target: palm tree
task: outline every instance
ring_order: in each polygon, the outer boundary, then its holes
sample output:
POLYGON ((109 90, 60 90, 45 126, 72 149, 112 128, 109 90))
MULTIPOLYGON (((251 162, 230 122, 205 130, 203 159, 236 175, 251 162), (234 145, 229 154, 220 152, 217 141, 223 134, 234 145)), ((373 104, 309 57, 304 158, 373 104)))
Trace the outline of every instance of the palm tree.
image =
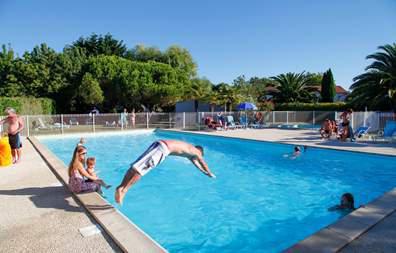
POLYGON ((225 110, 229 109, 231 111, 234 105, 235 105, 241 102, 243 98, 238 87, 228 85, 228 84, 224 83, 220 83, 214 87, 214 91, 216 92, 217 96, 217 102, 225 107, 225 110))
POLYGON ((207 79, 203 78, 193 78, 192 81, 191 88, 187 94, 191 100, 192 99, 207 102, 209 94, 211 93, 213 84, 207 79))
POLYGON ((276 101, 289 103, 290 102, 310 102, 313 97, 311 93, 315 88, 311 77, 303 72, 298 74, 289 72, 285 74, 281 74, 275 77, 270 78, 275 81, 275 85, 276 91, 272 92, 276 101))
POLYGON ((371 109, 391 109, 396 112, 396 44, 394 42, 391 46, 390 44, 378 47, 378 49, 384 52, 379 52, 367 56, 366 59, 372 59, 375 61, 365 68, 366 72, 353 78, 354 83, 351 86, 352 92, 349 96, 350 101, 353 106, 362 109, 367 106, 371 109))

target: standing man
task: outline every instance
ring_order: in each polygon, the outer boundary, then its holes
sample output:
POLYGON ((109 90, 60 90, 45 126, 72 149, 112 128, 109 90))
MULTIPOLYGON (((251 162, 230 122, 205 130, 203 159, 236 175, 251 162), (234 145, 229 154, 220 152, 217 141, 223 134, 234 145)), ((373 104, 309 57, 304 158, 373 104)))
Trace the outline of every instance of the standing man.
POLYGON ((128 121, 127 119, 128 113, 126 108, 125 107, 122 113, 121 111, 120 118, 120 122, 123 128, 127 128, 128 126, 128 121))
POLYGON ((121 203, 126 193, 130 187, 138 181, 138 180, 152 169, 158 165, 169 155, 180 156, 188 159, 203 173, 208 176, 215 178, 215 176, 209 169, 203 158, 203 148, 200 146, 194 146, 185 142, 173 140, 162 140, 154 142, 135 162, 134 162, 126 173, 121 184, 116 188, 115 199, 117 203, 121 203))
POLYGON ((7 107, 5 111, 6 115, 8 116, 4 119, 0 121, 0 124, 4 124, 4 123, 8 124, 8 131, 7 129, 9 139, 9 143, 11 147, 11 150, 13 159, 13 163, 16 163, 20 161, 21 157, 21 153, 22 144, 20 136, 20 131, 22 131, 24 127, 24 122, 21 117, 19 117, 16 113, 15 109, 11 108, 12 107, 7 107))

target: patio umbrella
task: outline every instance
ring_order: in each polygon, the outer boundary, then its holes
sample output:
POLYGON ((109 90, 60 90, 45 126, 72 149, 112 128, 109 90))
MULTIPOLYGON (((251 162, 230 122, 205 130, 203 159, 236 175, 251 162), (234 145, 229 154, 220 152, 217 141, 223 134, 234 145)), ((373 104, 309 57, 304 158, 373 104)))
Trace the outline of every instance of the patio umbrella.
MULTIPOLYGON (((243 102, 241 103, 237 106, 237 110, 241 111, 252 110, 257 110, 256 104, 255 106, 253 103, 247 102, 243 102)), ((245 124, 246 128, 248 125, 248 121, 247 116, 245 111, 244 116, 245 114, 244 118, 244 122, 240 122, 243 124, 245 124)))
POLYGON ((237 110, 243 111, 248 110, 257 110, 256 104, 255 106, 253 103, 247 102, 243 102, 241 103, 237 106, 237 110))

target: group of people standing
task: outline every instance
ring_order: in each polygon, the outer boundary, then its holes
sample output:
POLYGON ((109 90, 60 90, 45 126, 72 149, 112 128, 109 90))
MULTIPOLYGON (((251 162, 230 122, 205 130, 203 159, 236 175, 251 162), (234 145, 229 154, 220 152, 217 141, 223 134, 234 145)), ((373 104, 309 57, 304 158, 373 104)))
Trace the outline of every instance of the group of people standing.
POLYGON ((321 137, 324 138, 329 139, 335 134, 339 140, 344 141, 348 138, 350 138, 352 142, 353 141, 355 140, 353 130, 350 121, 353 113, 352 109, 349 109, 340 114, 340 121, 337 125, 337 123, 335 120, 325 119, 325 120, 320 130, 321 137))
POLYGON ((130 124, 132 128, 135 128, 136 120, 136 116, 135 109, 132 109, 131 113, 128 113, 127 108, 124 108, 124 109, 120 116, 120 124, 124 127, 126 128, 129 124, 129 122, 130 120, 130 124), (129 117, 129 121, 128 120, 128 115, 129 117))

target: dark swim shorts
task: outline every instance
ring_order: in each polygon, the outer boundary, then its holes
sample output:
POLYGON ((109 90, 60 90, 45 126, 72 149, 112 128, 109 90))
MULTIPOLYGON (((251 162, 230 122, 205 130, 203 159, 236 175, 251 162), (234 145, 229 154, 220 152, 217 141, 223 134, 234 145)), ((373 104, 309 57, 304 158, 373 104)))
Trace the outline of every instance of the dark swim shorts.
POLYGON ((9 139, 9 143, 11 147, 11 149, 18 149, 22 147, 22 143, 21 142, 19 133, 18 133, 14 135, 10 134, 8 134, 9 139))

